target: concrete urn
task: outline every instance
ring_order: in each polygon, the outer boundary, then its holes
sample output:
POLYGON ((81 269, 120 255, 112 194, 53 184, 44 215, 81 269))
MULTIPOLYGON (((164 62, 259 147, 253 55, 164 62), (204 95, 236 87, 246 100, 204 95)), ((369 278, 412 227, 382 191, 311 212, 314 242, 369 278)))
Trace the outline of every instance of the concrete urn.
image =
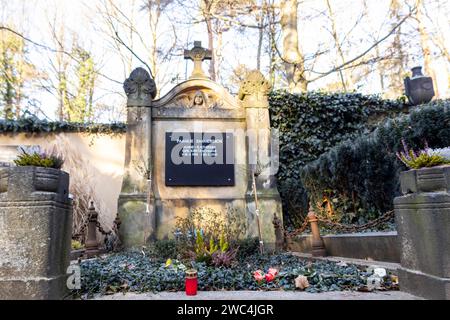
POLYGON ((426 103, 430 102, 434 95, 435 95, 433 86, 433 82, 431 77, 424 76, 422 73, 422 67, 418 66, 411 69, 412 73, 412 77, 406 77, 404 80, 405 94, 408 98, 409 102, 413 105, 417 105, 426 103))

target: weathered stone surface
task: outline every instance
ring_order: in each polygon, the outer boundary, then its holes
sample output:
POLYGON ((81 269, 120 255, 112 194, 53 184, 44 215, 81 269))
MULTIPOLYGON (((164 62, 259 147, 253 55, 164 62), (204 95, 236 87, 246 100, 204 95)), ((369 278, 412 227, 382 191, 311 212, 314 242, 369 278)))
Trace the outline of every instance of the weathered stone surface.
POLYGON ((243 101, 244 108, 269 108, 268 95, 271 90, 271 86, 259 70, 254 70, 249 72, 245 79, 241 83, 238 95, 238 98, 243 101))
POLYGON ((129 78, 124 82, 124 90, 128 98, 127 102, 127 106, 132 107, 146 106, 150 106, 157 93, 157 90, 155 82, 150 75, 145 69, 141 68, 137 68, 131 73, 129 78))
MULTIPOLYGON (((360 233, 328 235, 322 236, 328 256, 333 256, 360 259, 391 262, 400 262, 400 252, 397 232, 375 232, 371 233, 360 233)), ((312 239, 310 235, 297 236, 292 240, 292 244, 289 250, 304 253, 311 253, 312 239)))
MULTIPOLYGON (((176 218, 186 216, 190 210, 205 207, 224 213, 230 205, 240 212, 249 223, 248 236, 258 236, 251 186, 251 165, 249 154, 257 162, 266 165, 271 159, 270 123, 267 96, 269 87, 267 81, 261 84, 260 74, 249 79, 242 100, 235 98, 221 86, 205 77, 201 70, 201 62, 205 53, 197 48, 191 52, 186 52, 186 56, 198 62, 192 78, 176 86, 163 97, 151 102, 151 108, 146 106, 128 108, 128 125, 124 182, 119 202, 119 216, 122 221, 120 232, 125 247, 145 245, 148 240, 154 238, 161 239, 171 237, 175 227, 176 218), (166 185, 166 134, 174 132, 199 133, 233 133, 234 148, 234 185, 226 186, 176 186, 166 185), (150 185, 142 170, 136 170, 136 163, 144 163, 152 180, 150 185), (247 142, 248 129, 254 130, 257 134, 251 144, 247 142)), ((275 234, 272 221, 274 212, 282 218, 281 203, 273 172, 268 169, 260 173, 257 179, 257 185, 264 241, 269 245, 275 245, 275 234)))
POLYGON ((433 276, 429 274, 423 273, 417 270, 413 270, 402 268, 400 268, 396 271, 398 272, 400 288, 404 292, 410 293, 423 298, 435 300, 450 300, 450 278, 442 278, 433 276))
POLYGON ((125 81, 124 88, 128 97, 126 146, 125 151, 125 172, 118 202, 118 215, 123 223, 119 231, 121 240, 125 247, 142 246, 155 234, 155 216, 153 202, 148 200, 153 198, 153 193, 151 181, 153 172, 152 155, 152 111, 150 107, 156 95, 156 87, 154 81, 144 69, 138 68, 131 73, 130 78, 125 81))
POLYGON ((191 60, 194 62, 194 66, 192 74, 190 78, 207 78, 202 68, 202 62, 205 60, 211 60, 212 58, 212 51, 201 47, 201 42, 199 41, 194 41, 194 47, 190 50, 185 50, 184 53, 184 58, 187 59, 191 60))
MULTIPOLYGON (((265 250, 269 252, 275 251, 276 247, 276 238, 275 229, 273 225, 273 216, 275 212, 279 218, 282 211, 280 198, 274 197, 265 197, 263 196, 258 198, 259 217, 261 228, 261 234, 263 241, 265 250)), ((254 198, 248 195, 247 200, 247 214, 251 223, 249 226, 249 234, 254 237, 258 236, 256 209, 254 198)))
POLYGON ((127 195, 122 194, 119 198, 119 218, 121 222, 120 230, 120 236, 122 243, 126 248, 143 246, 148 242, 153 235, 154 231, 152 227, 154 217, 147 213, 147 195, 143 194, 127 195))
POLYGON ((69 264, 70 244, 72 225, 72 218, 71 205, 68 197, 69 175, 61 170, 32 167, 13 167, 0 170, 0 175, 7 176, 7 191, 0 194, 0 254, 0 299, 62 299, 66 292, 66 270, 69 264))
POLYGON ((250 72, 241 84, 238 96, 246 110, 246 126, 248 138, 247 151, 248 158, 247 191, 247 214, 255 214, 256 207, 253 182, 253 174, 256 174, 255 181, 260 219, 262 238, 266 247, 273 251, 276 242, 275 231, 272 221, 274 213, 282 220, 282 212, 281 199, 277 188, 275 175, 277 170, 276 166, 277 154, 274 149, 270 124, 268 94, 271 88, 270 84, 258 70, 255 70, 250 72))
MULTIPOLYGON (((449 166, 416 170, 415 180, 410 177, 402 179, 402 190, 417 190, 417 193, 410 193, 398 198, 394 201, 401 252, 400 258, 402 269, 401 275, 406 279, 400 283, 405 283, 402 289, 421 296, 433 298, 448 299, 450 295, 450 253, 448 249, 450 245, 450 204, 449 181, 447 177, 449 166)), ((407 177, 408 173, 402 176, 407 177)))
POLYGON ((438 166, 436 167, 425 168, 418 170, 411 170, 401 173, 400 177, 402 189, 402 193, 405 194, 419 192, 429 192, 450 191, 450 166, 438 166))

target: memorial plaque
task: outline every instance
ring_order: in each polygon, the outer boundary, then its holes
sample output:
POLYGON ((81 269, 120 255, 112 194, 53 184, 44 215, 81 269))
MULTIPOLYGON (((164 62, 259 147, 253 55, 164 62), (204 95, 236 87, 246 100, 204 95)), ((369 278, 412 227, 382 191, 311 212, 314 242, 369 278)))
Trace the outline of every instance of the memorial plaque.
POLYGON ((166 132, 165 182, 166 186, 235 186, 234 151, 234 136, 230 133, 197 133, 175 132, 166 132))

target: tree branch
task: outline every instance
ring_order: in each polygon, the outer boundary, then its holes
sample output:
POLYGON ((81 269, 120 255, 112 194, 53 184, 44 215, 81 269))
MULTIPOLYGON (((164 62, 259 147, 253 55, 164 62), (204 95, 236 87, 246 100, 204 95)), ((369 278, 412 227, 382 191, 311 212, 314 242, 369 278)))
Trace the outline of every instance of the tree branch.
POLYGON ((316 71, 314 72, 320 74, 321 75, 317 77, 309 80, 309 82, 312 82, 317 80, 337 71, 342 70, 342 68, 358 60, 364 56, 389 37, 414 13, 415 9, 414 7, 414 9, 410 11, 408 15, 407 15, 392 28, 389 33, 388 33, 380 39, 378 40, 367 49, 360 54, 353 58, 345 62, 340 65, 333 68, 325 72, 320 72, 316 71))
MULTIPOLYGON (((62 50, 55 49, 45 45, 38 43, 18 32, 8 27, 1 25, 0 26, 0 30, 4 30, 14 34, 19 37, 28 42, 38 47, 51 52, 56 53, 61 53, 68 56, 70 58, 78 63, 80 63, 80 61, 70 53, 66 51, 62 50)), ((101 76, 108 80, 118 84, 122 84, 122 82, 113 79, 103 74, 98 71, 94 70, 94 72, 100 76, 101 76)))

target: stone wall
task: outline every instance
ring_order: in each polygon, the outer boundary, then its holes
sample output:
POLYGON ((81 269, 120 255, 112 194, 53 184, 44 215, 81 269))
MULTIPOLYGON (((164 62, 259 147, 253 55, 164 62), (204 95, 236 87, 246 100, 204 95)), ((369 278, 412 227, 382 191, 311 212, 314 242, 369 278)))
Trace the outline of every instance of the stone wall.
POLYGON ((121 189, 124 169, 125 151, 125 135, 98 135, 83 133, 73 133, 29 134, 21 133, 9 134, 0 134, 0 146, 35 145, 39 145, 44 148, 55 146, 64 153, 71 153, 71 157, 82 159, 87 168, 82 169, 64 168, 70 175, 72 181, 77 174, 79 170, 85 170, 92 181, 94 181, 95 198, 101 200, 101 205, 99 209, 100 218, 107 228, 110 227, 117 214, 117 203, 121 189))

